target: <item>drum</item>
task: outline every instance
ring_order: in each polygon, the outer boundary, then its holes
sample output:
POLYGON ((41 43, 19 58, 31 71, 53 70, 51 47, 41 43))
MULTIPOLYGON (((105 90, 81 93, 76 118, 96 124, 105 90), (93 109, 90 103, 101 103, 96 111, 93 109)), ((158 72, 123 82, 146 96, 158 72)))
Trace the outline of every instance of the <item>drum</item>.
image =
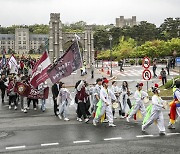
POLYGON ((147 97, 146 96, 143 100, 146 105, 149 101, 149 98, 147 97))
POLYGON ((116 102, 113 102, 112 105, 113 109, 117 109, 119 106, 120 105, 116 102))

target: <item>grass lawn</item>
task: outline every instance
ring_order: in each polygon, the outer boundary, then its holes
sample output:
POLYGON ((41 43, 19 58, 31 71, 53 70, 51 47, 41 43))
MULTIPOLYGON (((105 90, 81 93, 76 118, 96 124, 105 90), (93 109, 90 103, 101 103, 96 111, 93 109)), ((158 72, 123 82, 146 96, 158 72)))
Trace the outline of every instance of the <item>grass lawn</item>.
MULTIPOLYGON (((162 97, 171 96, 172 98, 173 94, 173 88, 166 89, 164 88, 166 87, 162 86, 159 88, 161 92, 160 95, 161 97, 164 96, 162 97)), ((150 91, 148 92, 149 96, 153 96, 153 93, 150 91)))

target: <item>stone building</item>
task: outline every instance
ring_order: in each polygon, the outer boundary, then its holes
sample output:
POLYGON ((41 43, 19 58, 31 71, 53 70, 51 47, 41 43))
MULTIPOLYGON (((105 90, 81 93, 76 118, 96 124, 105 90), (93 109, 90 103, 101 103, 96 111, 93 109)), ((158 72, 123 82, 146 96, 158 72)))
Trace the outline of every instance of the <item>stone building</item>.
POLYGON ((8 52, 8 50, 16 51, 15 52, 15 53, 20 54, 28 54, 30 50, 34 50, 37 53, 41 46, 45 46, 45 42, 47 41, 49 36, 48 35, 40 34, 31 34, 29 33, 29 29, 25 28, 18 28, 16 29, 15 30, 15 34, 0 34, 0 51, 4 51, 8 52))
POLYGON ((132 16, 132 18, 124 18, 124 16, 120 16, 119 18, 116 18, 116 27, 121 27, 121 28, 125 26, 127 26, 134 27, 132 26, 137 25, 136 16, 132 16))

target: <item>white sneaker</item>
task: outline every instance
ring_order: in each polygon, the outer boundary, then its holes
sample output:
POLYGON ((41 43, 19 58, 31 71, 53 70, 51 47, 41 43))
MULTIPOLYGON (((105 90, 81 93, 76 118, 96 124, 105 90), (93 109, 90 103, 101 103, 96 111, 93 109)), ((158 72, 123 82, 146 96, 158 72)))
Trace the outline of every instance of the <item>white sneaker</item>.
POLYGON ((30 110, 29 106, 28 108, 27 106, 27 110, 30 110))
POLYGON ((126 117, 121 115, 120 118, 120 119, 124 119, 126 117))
POLYGON ((145 130, 142 124, 142 132, 145 132, 145 130))
POLYGON ((116 125, 112 123, 111 124, 110 122, 109 127, 116 127, 116 125))
POLYGON ((103 123, 108 123, 108 120, 106 119, 104 119, 103 123))
POLYGON ((128 117, 126 117, 126 120, 129 124, 130 121, 128 117))
POLYGON ((82 119, 80 118, 77 119, 79 120, 77 121, 82 122, 82 119))
POLYGON ((61 121, 62 117, 62 116, 59 114, 58 116, 61 121))
POLYGON ((70 119, 66 118, 64 118, 64 121, 70 121, 70 119))
POLYGON ((24 112, 24 109, 21 109, 22 112, 24 112))
POLYGON ((114 116, 113 118, 116 119, 118 118, 114 116))
POLYGON ((85 122, 86 124, 89 120, 87 117, 85 120, 85 122))
POLYGON ((10 110, 12 108, 10 104, 9 107, 10 110))
POLYGON ((173 124, 169 123, 168 128, 169 129, 175 129, 175 126, 173 124))
POLYGON ((38 108, 34 108, 34 111, 38 110, 36 109, 38 108))
POLYGON ((24 109, 24 113, 27 113, 27 109, 24 109))
POLYGON ((97 126, 96 122, 97 121, 93 120, 93 125, 96 126, 97 126))
POLYGON ((16 107, 15 105, 14 110, 17 110, 17 106, 16 107))

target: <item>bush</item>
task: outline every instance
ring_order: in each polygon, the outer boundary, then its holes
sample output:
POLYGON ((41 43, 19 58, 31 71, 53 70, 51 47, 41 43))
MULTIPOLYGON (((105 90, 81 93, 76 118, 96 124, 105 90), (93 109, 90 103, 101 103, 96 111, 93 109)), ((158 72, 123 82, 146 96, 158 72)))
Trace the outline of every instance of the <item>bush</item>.
POLYGON ((135 60, 132 59, 128 62, 130 62, 130 65, 134 65, 135 64, 135 60))
POLYGON ((142 65, 142 59, 139 59, 138 62, 139 65, 142 65))
POLYGON ((173 80, 170 80, 164 85, 165 89, 168 89, 172 87, 173 85, 173 80))

